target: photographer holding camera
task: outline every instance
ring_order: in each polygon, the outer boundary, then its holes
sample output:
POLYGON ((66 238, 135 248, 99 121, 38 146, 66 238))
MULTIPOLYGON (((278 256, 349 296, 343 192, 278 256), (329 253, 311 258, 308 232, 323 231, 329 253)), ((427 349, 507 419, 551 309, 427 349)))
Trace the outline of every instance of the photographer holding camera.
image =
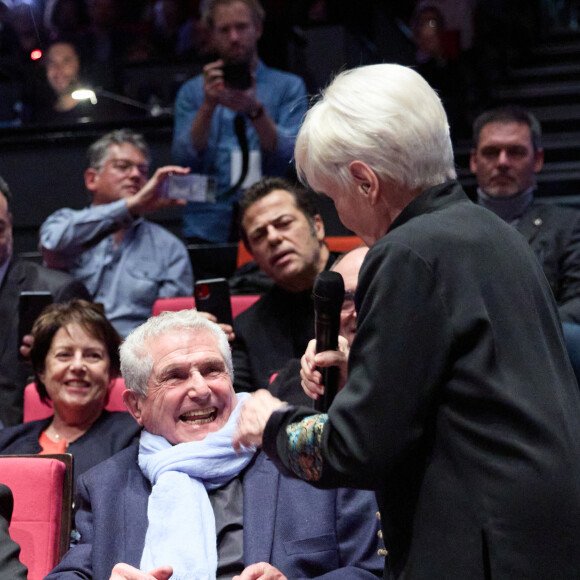
POLYGON ((216 202, 190 202, 184 207, 183 234, 192 243, 237 241, 234 208, 243 188, 259 180, 262 175, 284 176, 288 172, 296 135, 307 108, 305 85, 300 77, 265 66, 258 56, 257 43, 262 34, 264 11, 258 0, 211 0, 206 3, 202 17, 212 33, 214 46, 220 58, 204 67, 203 73, 186 82, 181 88, 176 99, 172 152, 174 162, 191 168, 192 172, 216 177, 216 202))

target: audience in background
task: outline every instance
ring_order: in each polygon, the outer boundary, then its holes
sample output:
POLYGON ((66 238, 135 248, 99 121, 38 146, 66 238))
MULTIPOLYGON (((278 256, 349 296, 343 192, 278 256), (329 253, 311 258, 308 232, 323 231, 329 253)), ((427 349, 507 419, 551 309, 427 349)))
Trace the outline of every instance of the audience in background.
POLYGON ((265 178, 245 191, 240 204, 242 238, 257 264, 273 281, 274 285, 253 305, 234 319, 233 357, 235 370, 234 383, 236 391, 253 391, 267 386, 273 373, 279 370, 291 359, 302 356, 310 339, 314 337, 314 308, 311 294, 315 278, 318 273, 330 267, 336 256, 331 254, 324 240, 325 232, 322 217, 318 214, 315 194, 293 185, 281 178, 265 178))
POLYGON ((212 176, 216 181, 215 202, 189 202, 184 210, 183 235, 193 242, 225 242, 237 239, 236 205, 243 188, 255 182, 263 175, 284 175, 288 173, 295 137, 307 106, 304 82, 299 77, 266 66, 259 58, 257 48, 262 32, 265 13, 258 0, 210 0, 205 7, 202 17, 212 33, 213 45, 220 59, 205 65, 202 74, 186 82, 179 91, 175 104, 174 130, 172 150, 174 162, 191 168, 193 172, 212 176), (232 68, 224 69, 225 64, 232 68))
POLYGON ((416 69, 438 93, 446 111, 451 129, 451 135, 453 139, 468 135, 469 127, 467 111, 471 96, 468 91, 468 87, 461 60, 459 40, 459 31, 448 29, 442 12, 435 4, 427 0, 419 3, 411 19, 411 29, 416 49, 416 69))
POLYGON ((577 377, 580 378, 580 212, 575 209, 561 207, 551 203, 535 203, 535 196, 537 187, 535 175, 543 168, 544 156, 541 140, 541 125, 533 114, 517 106, 506 106, 484 112, 473 123, 473 147, 471 151, 470 164, 471 171, 476 175, 478 186, 477 195, 478 203, 490 210, 515 227, 528 241, 543 268, 557 303, 571 360, 577 377))
POLYGON ((66 38, 71 40, 76 38, 83 32, 90 22, 86 0, 48 0, 45 5, 45 10, 43 16, 43 20, 45 28, 49 37, 53 40, 66 38))
POLYGON ((49 291, 55 302, 63 302, 75 297, 90 299, 90 295, 83 283, 64 273, 50 270, 30 261, 23 260, 13 254, 13 238, 12 215, 10 208, 12 201, 12 194, 7 183, 0 176, 0 364, 0 427, 14 425, 22 422, 23 392, 31 374, 31 366, 19 358, 19 296, 22 291, 49 291))
POLYGON ((87 0, 89 15, 89 25, 79 36, 79 43, 88 59, 87 64, 90 68, 93 82, 97 85, 113 86, 117 89, 121 87, 121 74, 122 66, 132 39, 132 35, 128 34, 128 28, 120 17, 120 8, 116 0, 87 0))
POLYGON ((43 58, 48 91, 45 100, 39 99, 34 104, 30 113, 33 122, 59 124, 74 122, 105 121, 121 120, 135 116, 136 112, 134 108, 128 108, 114 100, 105 98, 99 98, 94 102, 89 99, 80 100, 73 98, 73 92, 80 88, 97 88, 85 82, 82 68, 81 57, 75 45, 71 42, 63 40, 58 40, 50 45, 43 58))
POLYGON ((57 210, 42 224, 40 232, 40 246, 46 263, 49 267, 66 271, 85 283, 94 300, 104 304, 107 317, 123 337, 150 316, 153 304, 157 298, 191 295, 193 290, 193 274, 187 250, 179 239, 159 225, 146 220, 143 216, 162 208, 179 205, 180 201, 162 197, 162 185, 170 173, 185 174, 188 170, 178 166, 164 166, 158 169, 148 181, 150 154, 147 144, 142 136, 128 130, 117 130, 107 134, 92 144, 88 151, 89 167, 85 172, 85 187, 92 195, 92 205, 86 209, 76 210, 68 208, 57 210))
POLYGON ((77 527, 81 537, 79 545, 72 548, 47 579, 106 578, 202 578, 265 578, 318 578, 341 580, 378 578, 382 563, 376 551, 379 544, 376 505, 371 492, 346 489, 319 491, 295 479, 280 476, 273 464, 253 448, 234 452, 231 441, 238 414, 249 394, 235 394, 232 384, 232 362, 228 340, 219 327, 192 310, 160 314, 134 331, 121 346, 121 369, 126 382, 125 404, 144 429, 138 443, 80 477, 77 527))
POLYGON ((34 342, 30 353, 37 390, 42 400, 51 401, 54 413, 51 417, 0 430, 0 455, 70 453, 74 456, 74 469, 75 477, 129 445, 138 435, 140 427, 130 415, 124 412, 109 412, 105 410, 113 380, 120 375, 119 349, 121 338, 106 318, 102 305, 75 299, 67 303, 48 306, 38 318, 33 327, 34 342))
MULTIPOLYGON (((355 3, 318 0, 264 0, 266 31, 260 39, 260 50, 268 66, 296 72, 302 70, 289 60, 288 45, 308 43, 303 26, 338 25, 350 31, 361 57, 360 62, 396 62, 409 65, 412 46, 410 28, 412 11, 426 4, 436 7, 443 15, 448 31, 457 35, 461 56, 468 55, 467 73, 470 93, 478 80, 476 98, 489 97, 489 85, 502 78, 514 63, 520 62, 546 30, 557 22, 556 12, 566 12, 568 16, 560 25, 572 28, 577 26, 577 0, 562 1, 490 0, 485 2, 474 0, 423 0, 383 2, 372 0, 355 3)), ((13 0, 6 3, 0 2, 0 21, 17 29, 19 51, 28 57, 33 49, 46 49, 46 42, 58 38, 65 38, 81 45, 81 60, 85 63, 91 84, 107 86, 116 92, 131 90, 125 84, 123 68, 134 64, 192 62, 191 75, 208 59, 207 29, 200 21, 200 0, 44 0, 40 2, 13 0)), ((9 34, 3 29, 0 33, 0 55, 3 50, 2 38, 9 34)), ((171 106, 170 100, 163 105, 171 106)))

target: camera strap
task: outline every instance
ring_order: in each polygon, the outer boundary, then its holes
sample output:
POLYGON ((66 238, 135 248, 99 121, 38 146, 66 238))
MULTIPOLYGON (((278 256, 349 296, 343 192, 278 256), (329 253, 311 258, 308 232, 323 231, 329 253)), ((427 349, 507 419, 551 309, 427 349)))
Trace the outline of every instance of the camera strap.
POLYGON ((242 157, 242 165, 241 174, 237 181, 224 195, 228 195, 236 191, 241 185, 247 176, 249 167, 249 149, 246 131, 246 123, 244 115, 241 113, 237 113, 234 119, 234 131, 241 149, 242 157))

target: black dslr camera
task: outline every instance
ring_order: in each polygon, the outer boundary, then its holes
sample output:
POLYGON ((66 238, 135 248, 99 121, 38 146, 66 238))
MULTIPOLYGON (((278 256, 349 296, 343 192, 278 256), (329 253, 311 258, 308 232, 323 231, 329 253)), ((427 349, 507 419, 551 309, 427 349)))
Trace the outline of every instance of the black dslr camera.
POLYGON ((225 87, 230 89, 245 90, 249 89, 252 84, 252 78, 249 63, 237 63, 233 62, 224 64, 223 69, 222 67, 225 87))

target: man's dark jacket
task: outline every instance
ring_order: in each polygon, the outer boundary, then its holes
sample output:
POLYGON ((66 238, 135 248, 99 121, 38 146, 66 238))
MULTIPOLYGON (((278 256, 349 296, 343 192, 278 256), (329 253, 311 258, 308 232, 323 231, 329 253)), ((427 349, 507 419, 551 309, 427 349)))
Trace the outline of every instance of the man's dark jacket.
MULTIPOLYGON (((347 489, 320 491, 296 479, 283 477, 265 455, 260 454, 243 475, 243 549, 245 565, 265 561, 276 567, 290 579, 322 577, 327 580, 370 580, 381 574, 382 560, 378 556, 377 522, 375 516, 376 505, 372 493, 347 489)), ((77 528, 81 535, 80 544, 72 548, 46 580, 65 580, 82 577, 97 580, 108 580, 113 566, 120 561, 139 568, 147 529, 147 508, 151 487, 137 464, 137 445, 130 447, 85 473, 79 480, 79 510, 76 517, 77 528)))
POLYGON ((563 322, 569 322, 580 323, 580 211, 551 204, 534 204, 520 219, 516 228, 527 240, 537 257, 547 278, 557 303, 560 316, 563 322))
MULTIPOLYGON (((236 337, 232 346, 232 352, 234 371, 234 387, 237 392, 251 392, 261 388, 268 388, 272 375, 280 370, 292 359, 301 357, 306 349, 307 344, 314 336, 314 305, 312 297, 312 288, 298 293, 289 292, 276 285, 269 290, 254 304, 235 318, 233 325, 236 337)), ((331 252, 325 268, 327 269, 336 261, 337 254, 331 252)))

